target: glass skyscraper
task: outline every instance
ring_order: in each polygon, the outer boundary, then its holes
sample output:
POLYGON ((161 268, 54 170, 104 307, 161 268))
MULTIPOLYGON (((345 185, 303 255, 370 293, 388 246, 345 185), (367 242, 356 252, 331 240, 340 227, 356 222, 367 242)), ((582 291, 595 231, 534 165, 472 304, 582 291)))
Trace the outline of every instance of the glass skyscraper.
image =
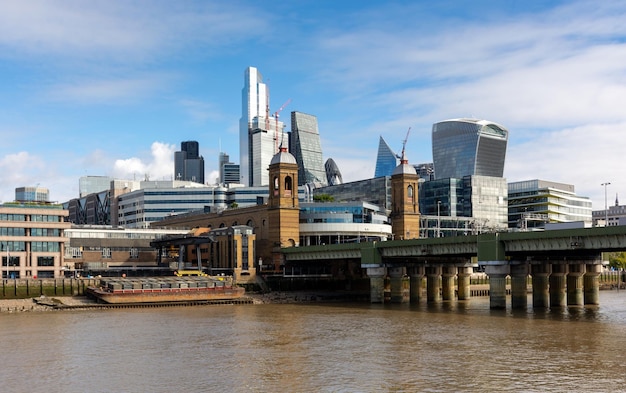
POLYGON ((379 140, 378 152, 377 157, 374 177, 391 176, 394 170, 398 165, 398 161, 396 155, 390 147, 381 136, 379 140))
POLYGON ((508 137, 508 130, 502 126, 486 120, 468 119, 455 119, 434 123, 432 130, 432 148, 435 179, 455 178, 460 179, 466 176, 479 176, 502 177, 503 173, 508 137))
POLYGON ((254 67, 248 67, 244 73, 244 86, 242 90, 242 116, 240 120, 240 168, 241 182, 247 186, 264 186, 269 184, 268 175, 268 168, 272 158, 276 153, 281 143, 287 144, 284 134, 284 123, 273 117, 269 117, 269 95, 267 87, 260 72, 254 67))
POLYGON ((196 141, 186 141, 181 143, 181 151, 175 152, 175 180, 192 181, 198 183, 204 184, 204 161, 203 157, 199 155, 199 143, 196 141))
POLYGON ((298 179, 299 185, 303 185, 313 183, 317 187, 322 187, 328 185, 322 156, 322 152, 317 120, 316 116, 294 111, 291 114, 291 133, 289 150, 294 156, 298 165, 298 179))

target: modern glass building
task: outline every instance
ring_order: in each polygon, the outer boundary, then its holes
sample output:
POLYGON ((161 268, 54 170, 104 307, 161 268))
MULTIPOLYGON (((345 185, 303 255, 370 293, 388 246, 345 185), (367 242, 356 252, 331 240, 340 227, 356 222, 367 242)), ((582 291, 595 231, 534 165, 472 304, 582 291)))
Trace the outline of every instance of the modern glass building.
POLYGON ((325 186, 328 184, 323 160, 320 138, 316 116, 295 111, 291 112, 291 135, 289 139, 290 144, 289 149, 294 156, 298 165, 298 179, 299 185, 314 184, 317 186, 325 186))
POLYGON ((342 176, 340 172, 338 167, 333 159, 329 157, 324 165, 326 174, 327 184, 330 185, 338 185, 343 183, 342 176))
POLYGON ((508 183, 508 228, 518 228, 522 230, 530 230, 534 228, 544 228, 546 223, 584 222, 591 225, 592 219, 592 201, 587 197, 576 196, 574 185, 536 179, 530 180, 508 183))
POLYGON ((287 146, 288 141, 284 132, 284 123, 269 115, 269 92, 261 74, 255 67, 248 67, 244 73, 244 86, 242 90, 242 116, 240 120, 240 169, 241 183, 248 186, 265 186, 269 185, 268 174, 268 168, 272 158, 276 153, 280 144, 287 146))
POLYGON ((391 176, 394 170, 398 165, 397 155, 393 151, 390 147, 381 136, 379 140, 378 152, 377 157, 374 177, 391 176))
POLYGON ((111 181, 115 180, 107 176, 83 176, 79 178, 79 196, 83 197, 93 193, 97 193, 102 191, 109 190, 111 186, 111 181))
POLYGON ((36 186, 34 187, 19 187, 15 189, 15 200, 22 202, 49 202, 49 190, 46 188, 36 186))
POLYGON ((231 162, 229 156, 225 153, 221 152, 219 155, 219 183, 224 184, 237 184, 241 183, 240 174, 240 166, 231 162))
POLYGON ((192 181, 198 183, 204 184, 204 178, 205 174, 204 167, 204 161, 203 157, 199 155, 199 143, 196 141, 186 141, 181 143, 181 151, 175 152, 175 179, 183 181, 192 181))
POLYGON ((468 176, 480 176, 499 177, 503 176, 505 158, 508 139, 508 130, 502 126, 486 120, 468 119, 453 119, 440 122, 434 124, 432 130, 432 147, 435 179, 455 178, 459 179, 468 176))

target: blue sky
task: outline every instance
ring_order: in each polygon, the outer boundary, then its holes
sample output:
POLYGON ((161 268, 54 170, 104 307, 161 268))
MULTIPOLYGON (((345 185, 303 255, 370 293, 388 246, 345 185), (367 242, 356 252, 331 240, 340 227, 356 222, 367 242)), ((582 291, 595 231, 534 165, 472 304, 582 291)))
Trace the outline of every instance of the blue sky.
POLYGON ((433 122, 460 117, 483 118, 503 125, 511 131, 504 174, 508 181, 539 179, 574 184, 578 195, 591 197, 596 210, 604 208, 604 182, 608 182, 608 202, 612 205, 618 192, 626 203, 624 168, 626 117, 626 3, 621 1, 266 1, 89 1, 3 0, 0 11, 0 201, 13 201, 15 187, 38 185, 49 188, 51 200, 62 202, 78 196, 78 177, 86 175, 103 175, 132 179, 172 179, 174 154, 183 140, 198 140, 210 180, 214 179, 220 149, 239 162, 238 134, 244 69, 250 65, 259 68, 270 88, 271 113, 291 98, 281 117, 286 120, 293 109, 318 116, 324 159, 334 158, 347 182, 373 177, 379 135, 400 152, 408 127, 412 127, 405 151, 411 164, 432 161, 430 132, 433 122))

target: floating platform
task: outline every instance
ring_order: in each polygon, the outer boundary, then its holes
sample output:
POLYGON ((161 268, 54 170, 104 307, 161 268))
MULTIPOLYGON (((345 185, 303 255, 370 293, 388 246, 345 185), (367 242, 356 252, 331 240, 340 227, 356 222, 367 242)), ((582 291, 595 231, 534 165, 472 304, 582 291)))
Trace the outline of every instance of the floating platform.
POLYGON ((102 278, 98 287, 90 287, 86 289, 86 295, 109 304, 137 304, 144 303, 185 302, 231 300, 241 298, 245 292, 244 288, 233 285, 232 278, 219 276, 215 277, 207 276, 197 277, 166 277, 134 278, 102 278))

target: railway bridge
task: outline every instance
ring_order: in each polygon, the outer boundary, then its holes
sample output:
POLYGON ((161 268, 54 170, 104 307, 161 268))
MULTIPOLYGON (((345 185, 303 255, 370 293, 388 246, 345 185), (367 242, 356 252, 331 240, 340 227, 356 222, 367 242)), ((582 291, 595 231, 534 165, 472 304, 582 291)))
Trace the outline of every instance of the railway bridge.
POLYGON ((427 302, 436 302, 442 300, 454 300, 456 291, 459 300, 470 299, 470 277, 474 267, 482 266, 489 277, 490 295, 490 308, 506 308, 506 278, 511 277, 511 308, 527 308, 527 277, 532 277, 532 307, 552 307, 581 306, 587 304, 599 304, 599 278, 602 268, 602 252, 626 251, 626 226, 610 227, 570 229, 524 232, 501 232, 442 238, 430 238, 284 248, 282 251, 286 262, 311 262, 342 260, 360 260, 360 266, 365 269, 370 280, 370 298, 372 303, 384 302, 385 277, 390 280, 392 302, 418 302, 422 299, 425 288, 427 302))

